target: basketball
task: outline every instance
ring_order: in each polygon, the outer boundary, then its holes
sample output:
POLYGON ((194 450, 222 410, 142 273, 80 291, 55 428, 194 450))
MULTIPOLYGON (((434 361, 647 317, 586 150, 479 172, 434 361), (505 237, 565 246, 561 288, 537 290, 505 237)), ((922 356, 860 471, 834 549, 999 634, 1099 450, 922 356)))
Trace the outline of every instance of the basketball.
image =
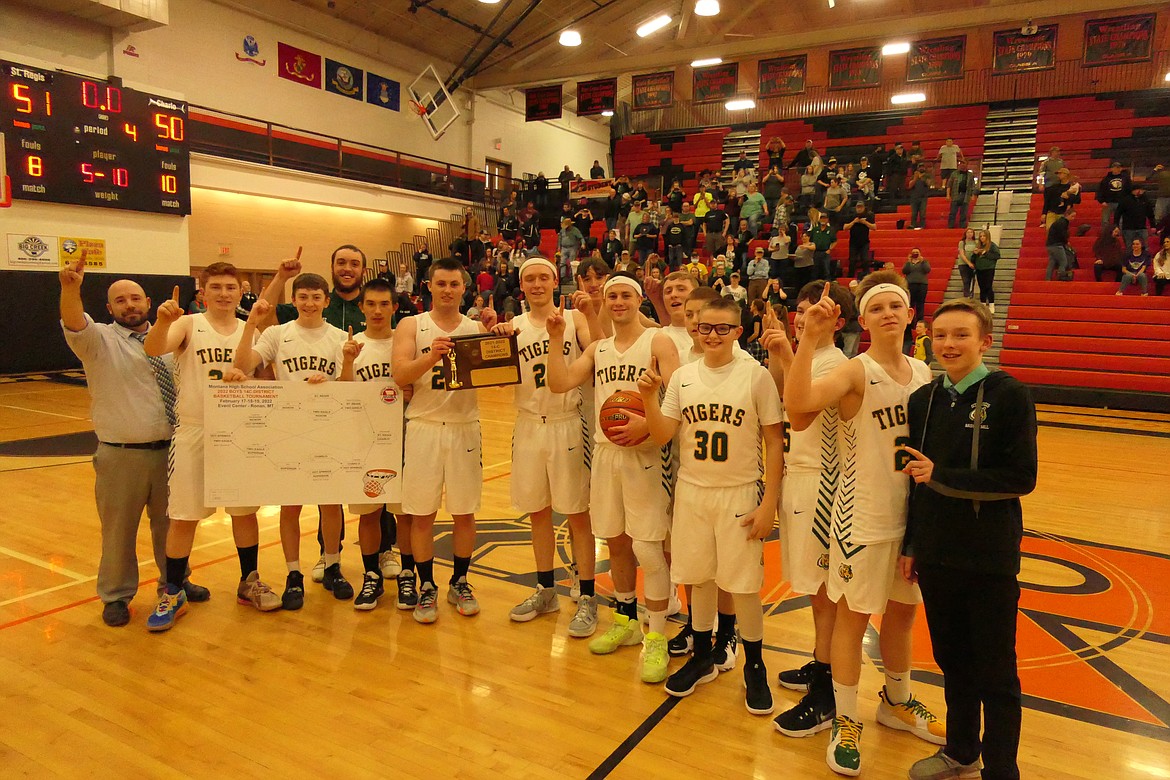
MULTIPOLYGON (((632 391, 617 391, 608 398, 601 407, 599 416, 601 429, 610 442, 617 443, 610 431, 627 423, 631 412, 641 417, 645 415, 644 405, 639 394, 632 391)), ((648 434, 631 444, 622 446, 635 446, 645 441, 649 438, 648 434)))

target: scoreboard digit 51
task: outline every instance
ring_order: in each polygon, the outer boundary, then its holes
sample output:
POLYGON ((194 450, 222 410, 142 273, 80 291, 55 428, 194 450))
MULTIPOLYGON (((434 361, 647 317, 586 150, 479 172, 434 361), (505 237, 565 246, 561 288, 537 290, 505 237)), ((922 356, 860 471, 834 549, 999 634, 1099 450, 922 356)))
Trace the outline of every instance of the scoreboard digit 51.
POLYGON ((187 104, 183 101, 140 92, 109 81, 83 77, 0 60, 0 130, 4 135, 13 198, 181 215, 190 214, 189 148, 187 142, 187 104))

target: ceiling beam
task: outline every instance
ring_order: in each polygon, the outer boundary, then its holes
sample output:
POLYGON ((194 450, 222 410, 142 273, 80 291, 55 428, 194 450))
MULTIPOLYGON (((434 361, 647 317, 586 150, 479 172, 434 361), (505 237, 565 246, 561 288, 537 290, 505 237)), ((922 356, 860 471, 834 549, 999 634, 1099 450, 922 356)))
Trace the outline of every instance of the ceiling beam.
POLYGON ((720 30, 719 35, 722 36, 735 30, 744 20, 749 18, 766 0, 753 0, 736 15, 736 17, 720 30))
POLYGON ((693 15, 694 4, 693 0, 682 0, 682 5, 680 21, 675 34, 675 42, 681 41, 685 36, 693 15))

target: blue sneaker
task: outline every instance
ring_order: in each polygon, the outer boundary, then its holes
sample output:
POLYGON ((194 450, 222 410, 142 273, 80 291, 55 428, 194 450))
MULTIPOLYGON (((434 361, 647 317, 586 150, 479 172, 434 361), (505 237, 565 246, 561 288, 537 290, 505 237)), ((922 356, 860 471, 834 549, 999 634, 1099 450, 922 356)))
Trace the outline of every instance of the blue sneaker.
POLYGON ((183 589, 168 584, 162 594, 155 610, 147 619, 147 630, 154 632, 159 632, 169 630, 180 616, 185 613, 187 606, 187 596, 183 589))

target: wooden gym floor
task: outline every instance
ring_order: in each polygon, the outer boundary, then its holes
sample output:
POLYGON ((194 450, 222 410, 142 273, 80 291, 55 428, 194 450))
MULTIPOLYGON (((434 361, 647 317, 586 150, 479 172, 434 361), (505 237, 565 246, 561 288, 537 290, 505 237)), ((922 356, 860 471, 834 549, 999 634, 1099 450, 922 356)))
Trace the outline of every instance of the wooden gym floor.
MULTIPOLYGON (((828 733, 797 741, 777 734, 768 717, 752 717, 743 707, 740 667, 681 701, 637 680, 637 647, 599 658, 564 633, 572 605, 564 598, 560 617, 512 625, 506 615, 535 581, 526 527, 508 504, 512 411, 510 390, 482 391, 485 485, 473 578, 484 611, 467 620, 442 603, 439 623, 424 627, 393 607, 392 585, 378 610, 361 614, 312 585, 301 612, 260 614, 233 601, 239 571, 225 515, 202 524, 191 561, 195 580, 213 590, 211 603, 195 605, 170 633, 151 636, 142 625, 154 602, 153 571, 146 530, 139 535, 142 584, 129 627, 104 627, 93 588, 99 554, 87 397, 79 374, 0 378, 0 774, 5 776, 196 777, 229 776, 459 778, 709 777, 724 778, 829 778, 823 759, 828 733)), ((1025 778, 1170 778, 1170 520, 1165 489, 1170 452, 1170 418, 1160 415, 1048 407, 1041 411, 1039 488, 1025 500, 1026 529, 1019 649, 1026 708, 1020 759, 1025 778)), ((770 673, 805 663, 811 644, 811 613, 780 578, 777 541, 767 551, 765 659, 770 673)), ((903 778, 910 763, 935 749, 911 736, 885 729, 872 719, 882 675, 873 633, 862 678, 865 778, 903 778)), ((285 577, 273 509, 261 512, 261 574, 279 593, 285 577)), ((944 711, 940 683, 920 619, 915 692, 939 714, 944 711)), ((347 543, 342 563, 352 583, 358 581, 359 553, 347 543)), ((799 697, 776 687, 777 712, 799 697)), ((316 560, 313 540, 304 539, 302 561, 316 560)), ((449 562, 449 539, 440 541, 440 564, 449 562)), ((305 512, 304 533, 311 537, 315 524, 305 512)), ((356 539, 356 524, 349 518, 347 542, 356 539)))

